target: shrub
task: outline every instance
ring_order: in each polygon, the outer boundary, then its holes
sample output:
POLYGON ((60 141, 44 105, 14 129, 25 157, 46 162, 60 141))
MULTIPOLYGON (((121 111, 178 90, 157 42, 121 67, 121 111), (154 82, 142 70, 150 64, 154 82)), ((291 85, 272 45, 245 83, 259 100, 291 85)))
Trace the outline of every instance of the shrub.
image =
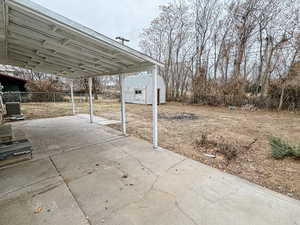
POLYGON ((211 146, 215 146, 217 144, 208 140, 208 135, 205 133, 203 133, 200 138, 197 138, 194 143, 194 144, 196 147, 197 148, 206 148, 211 146))
POLYGON ((293 156, 298 158, 299 156, 300 158, 300 146, 296 147, 296 146, 291 145, 285 141, 279 138, 275 137, 270 137, 269 140, 272 150, 272 156, 276 159, 284 159, 282 158, 293 156))
POLYGON ((223 141, 220 142, 222 143, 218 143, 218 152, 224 155, 226 159, 230 161, 231 160, 237 157, 238 151, 239 146, 236 144, 230 144, 226 143, 223 139, 223 141))
POLYGON ((225 158, 225 159, 229 161, 232 160, 238 156, 239 150, 243 149, 243 146, 240 145, 231 141, 226 141, 224 137, 221 136, 216 139, 217 140, 211 139, 209 139, 207 134, 205 133, 203 133, 199 139, 198 137, 195 141, 195 145, 197 149, 202 148, 208 149, 212 149, 214 150, 214 154, 218 153, 222 154, 225 158))
POLYGON ((199 145, 201 146, 205 146, 208 142, 208 137, 206 133, 204 133, 201 135, 201 139, 199 145))
POLYGON ((294 149, 294 156, 298 158, 300 158, 300 145, 294 149))

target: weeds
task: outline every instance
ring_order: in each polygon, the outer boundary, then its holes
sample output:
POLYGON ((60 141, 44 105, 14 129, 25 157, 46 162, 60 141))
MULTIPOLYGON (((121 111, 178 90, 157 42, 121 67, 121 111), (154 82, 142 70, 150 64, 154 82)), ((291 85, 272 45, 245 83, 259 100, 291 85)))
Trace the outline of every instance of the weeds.
POLYGON ((208 135, 205 133, 203 133, 200 138, 196 139, 195 141, 195 145, 197 149, 201 148, 210 149, 215 149, 214 154, 219 153, 223 155, 229 161, 233 159, 237 156, 238 152, 238 151, 242 146, 239 145, 235 143, 230 143, 226 141, 223 137, 219 137, 218 140, 212 140, 208 139, 208 135))
POLYGON ((227 143, 225 139, 223 138, 221 138, 221 139, 217 146, 218 148, 217 152, 218 152, 224 155, 227 160, 229 161, 235 158, 237 158, 236 157, 238 153, 238 149, 242 147, 237 144, 238 143, 227 143))
POLYGON ((204 132, 201 136, 201 138, 197 138, 195 141, 195 144, 197 148, 202 147, 204 147, 210 144, 214 144, 213 143, 209 143, 207 134, 205 133, 204 132))
POLYGON ((282 159, 286 157, 293 157, 300 158, 300 145, 298 146, 294 146, 283 140, 277 137, 270 137, 269 140, 272 150, 272 156, 276 159, 282 159))

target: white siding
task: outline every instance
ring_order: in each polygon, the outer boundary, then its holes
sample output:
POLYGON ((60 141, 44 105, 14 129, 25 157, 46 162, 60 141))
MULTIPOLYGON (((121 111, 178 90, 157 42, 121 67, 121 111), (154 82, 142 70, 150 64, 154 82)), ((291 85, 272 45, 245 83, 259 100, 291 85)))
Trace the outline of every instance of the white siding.
MULTIPOLYGON (((152 74, 144 73, 142 73, 137 75, 131 76, 127 76, 125 79, 125 99, 126 103, 145 104, 152 104, 152 74), (141 93, 136 94, 136 90, 143 92, 141 93)), ((162 77, 158 75, 158 89, 160 89, 160 103, 162 104, 166 102, 166 91, 165 84, 162 77)))

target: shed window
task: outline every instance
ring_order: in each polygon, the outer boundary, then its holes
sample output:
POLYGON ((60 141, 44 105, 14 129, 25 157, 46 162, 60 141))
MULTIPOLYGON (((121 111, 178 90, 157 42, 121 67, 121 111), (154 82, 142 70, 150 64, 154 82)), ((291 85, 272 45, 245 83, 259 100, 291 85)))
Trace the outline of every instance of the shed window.
POLYGON ((135 95, 139 95, 142 94, 142 90, 135 90, 135 95))

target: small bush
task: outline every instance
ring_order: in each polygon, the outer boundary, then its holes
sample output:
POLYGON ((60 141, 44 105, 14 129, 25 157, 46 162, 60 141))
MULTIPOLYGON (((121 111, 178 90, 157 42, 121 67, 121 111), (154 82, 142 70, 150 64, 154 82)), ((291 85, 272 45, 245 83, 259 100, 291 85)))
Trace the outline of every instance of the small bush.
POLYGON ((300 158, 300 146, 296 147, 297 146, 293 146, 279 138, 275 137, 270 137, 269 140, 269 142, 272 148, 272 156, 276 159, 284 159, 282 158, 293 156, 298 158, 299 156, 300 158))
POLYGON ((231 141, 226 141, 224 137, 218 137, 217 140, 213 139, 209 139, 207 134, 203 133, 200 138, 197 138, 194 143, 197 149, 202 148, 209 149, 213 149, 213 153, 214 155, 218 153, 222 154, 225 158, 226 160, 230 161, 237 157, 239 150, 243 149, 243 146, 240 145, 231 141))
POLYGON ((208 136, 207 133, 203 133, 200 138, 197 138, 194 142, 195 147, 198 148, 207 148, 216 146, 217 144, 213 141, 208 140, 208 136))
POLYGON ((208 137, 206 133, 203 133, 201 136, 201 143, 200 141, 201 146, 203 146, 207 144, 208 142, 208 137))
POLYGON ((236 146, 237 145, 232 145, 224 143, 220 143, 219 145, 218 143, 218 152, 224 155, 226 159, 230 161, 231 160, 237 157, 238 150, 236 146))

